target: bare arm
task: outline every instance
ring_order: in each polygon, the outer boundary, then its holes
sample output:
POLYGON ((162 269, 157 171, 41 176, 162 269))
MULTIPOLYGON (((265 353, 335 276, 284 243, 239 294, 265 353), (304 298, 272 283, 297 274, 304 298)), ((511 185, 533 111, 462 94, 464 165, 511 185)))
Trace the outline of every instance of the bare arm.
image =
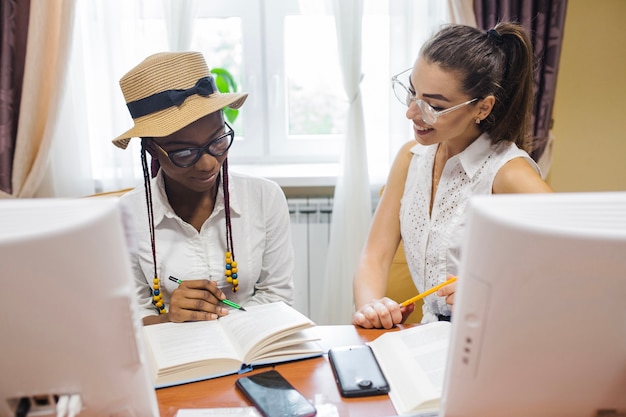
POLYGON ((518 193, 535 193, 552 192, 551 188, 524 158, 514 158, 505 164, 498 172, 495 177, 493 185, 493 194, 518 193))
POLYGON ((356 311, 353 317, 353 324, 368 328, 377 327, 389 328, 402 321, 402 311, 396 302, 384 297, 387 284, 387 278, 394 255, 401 239, 399 215, 400 209, 400 201, 404 191, 404 186, 411 157, 410 148, 416 144, 412 141, 402 146, 395 159, 378 206, 373 218, 369 233, 356 270, 353 283, 353 288, 356 311))

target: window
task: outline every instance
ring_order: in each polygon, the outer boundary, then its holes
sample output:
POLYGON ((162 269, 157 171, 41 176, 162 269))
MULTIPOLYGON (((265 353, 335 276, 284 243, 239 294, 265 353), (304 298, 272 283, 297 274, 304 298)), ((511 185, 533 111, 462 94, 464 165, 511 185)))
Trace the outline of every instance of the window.
MULTIPOLYGON (((296 164, 338 164, 341 154, 349 99, 344 92, 337 48, 334 17, 330 0, 261 0, 161 1, 147 0, 125 1, 91 0, 77 3, 74 44, 71 65, 73 89, 81 81, 84 85, 84 103, 73 101, 84 110, 91 152, 91 170, 99 192, 137 185, 141 177, 138 141, 131 141, 130 150, 122 151, 111 146, 110 140, 133 125, 117 83, 123 74, 150 54, 165 50, 195 50, 203 52, 209 65, 225 68, 235 76, 241 90, 250 94, 233 127, 238 135, 228 157, 233 166, 296 164)), ((442 22, 442 8, 437 1, 389 0, 364 0, 362 64, 363 79, 361 84, 371 178, 384 178, 398 147, 412 136, 402 108, 394 102, 389 83, 391 75, 411 65, 417 54, 419 42, 442 22), (412 16, 418 16, 423 20, 416 25, 412 16)))
POLYGON ((232 163, 257 163, 260 158, 266 163, 287 162, 337 161, 345 121, 344 116, 346 103, 341 94, 342 90, 333 17, 325 3, 313 0, 302 2, 287 1, 253 2, 247 0, 216 2, 222 6, 217 8, 214 2, 198 2, 196 22, 191 42, 191 49, 202 51, 211 65, 215 62, 235 75, 241 90, 249 92, 249 99, 240 112, 240 119, 235 127, 239 139, 229 157, 232 163))

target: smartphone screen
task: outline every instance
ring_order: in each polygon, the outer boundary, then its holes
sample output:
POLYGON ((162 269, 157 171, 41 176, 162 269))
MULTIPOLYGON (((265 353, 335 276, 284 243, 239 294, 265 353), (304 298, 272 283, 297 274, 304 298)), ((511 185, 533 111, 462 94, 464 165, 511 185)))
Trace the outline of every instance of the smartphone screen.
POLYGON ((379 366, 372 350, 368 345, 359 345, 355 346, 339 347, 330 349, 328 354, 332 369, 341 395, 345 397, 355 397, 387 394, 390 389, 387 381, 379 366))
POLYGON ((316 410, 314 406, 281 375, 275 370, 268 371, 240 378, 236 382, 236 387, 242 391, 244 395, 248 398, 264 417, 311 417, 316 415, 316 410))

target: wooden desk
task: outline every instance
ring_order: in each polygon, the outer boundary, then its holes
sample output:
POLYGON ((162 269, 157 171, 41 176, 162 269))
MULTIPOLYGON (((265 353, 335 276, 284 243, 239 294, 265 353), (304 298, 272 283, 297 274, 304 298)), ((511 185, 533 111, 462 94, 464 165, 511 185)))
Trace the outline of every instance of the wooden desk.
MULTIPOLYGON (((343 398, 339 394, 328 358, 324 356, 274 366, 297 390, 314 403, 316 396, 323 395, 324 403, 331 403, 336 406, 340 414, 361 417, 374 416, 378 417, 397 415, 388 395, 357 398, 343 398)), ((235 387, 235 381, 242 375, 231 375, 195 383, 160 389, 156 391, 161 417, 174 417, 179 408, 199 408, 242 407, 251 405, 235 387)), ((351 325, 318 326, 324 349, 337 346, 356 345, 375 339, 387 330, 371 330, 358 328, 351 325)), ((267 367, 254 370, 248 374, 261 372, 272 368, 267 367)), ((410 325, 404 325, 389 331, 410 327, 410 325)))

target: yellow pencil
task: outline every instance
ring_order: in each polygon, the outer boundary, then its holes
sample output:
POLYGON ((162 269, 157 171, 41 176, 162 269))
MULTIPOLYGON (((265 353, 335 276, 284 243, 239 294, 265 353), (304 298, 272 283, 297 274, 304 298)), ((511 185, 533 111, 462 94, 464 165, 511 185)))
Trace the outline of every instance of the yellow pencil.
POLYGON ((451 278, 444 282, 431 288, 431 289, 425 291, 412 298, 405 301, 400 304, 401 307, 404 307, 417 301, 435 292, 439 289, 457 280, 457 277, 451 277, 451 278))

